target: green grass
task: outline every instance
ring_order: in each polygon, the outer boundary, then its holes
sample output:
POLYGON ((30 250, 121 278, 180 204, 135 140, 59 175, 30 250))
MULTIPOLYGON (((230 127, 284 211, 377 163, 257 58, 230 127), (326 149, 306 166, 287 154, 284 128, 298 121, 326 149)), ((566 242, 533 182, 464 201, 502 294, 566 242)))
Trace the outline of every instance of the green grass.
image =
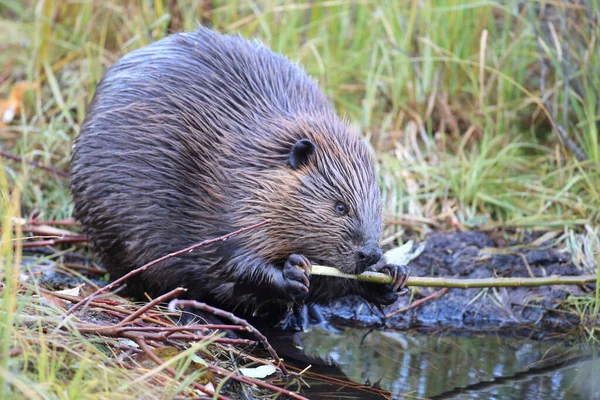
MULTIPOLYGON (((20 246, 13 250, 13 243, 20 243, 21 230, 12 224, 13 217, 19 217, 19 183, 10 189, 3 168, 0 168, 0 207, 2 218, 2 235, 0 245, 0 346, 0 398, 29 399, 91 399, 170 398, 184 394, 191 395, 195 394, 189 387, 165 375, 162 369, 145 367, 132 369, 122 368, 119 363, 128 364, 131 360, 114 353, 120 341, 101 338, 85 337, 66 320, 62 318, 63 310, 52 303, 51 299, 43 296, 36 286, 23 286, 18 283, 23 269, 30 272, 22 263, 20 246)), ((206 342, 200 342, 179 354, 169 362, 181 374, 187 371, 193 355, 206 347, 206 342)), ((197 379, 201 372, 188 373, 186 382, 197 379)))
MULTIPOLYGON (((411 215, 413 227, 393 224, 386 228, 386 235, 420 235, 434 229, 472 228, 562 231, 557 243, 571 250, 575 261, 586 260, 585 269, 596 270, 599 256, 598 229, 600 222, 600 37, 600 28, 591 21, 600 18, 600 8, 595 0, 563 10, 554 6, 560 2, 532 1, 524 8, 516 1, 401 0, 361 1, 213 1, 211 9, 202 11, 203 1, 83 1, 47 0, 43 2, 0 0, 0 100, 7 95, 16 81, 27 80, 40 84, 26 100, 23 115, 0 130, 0 147, 25 158, 68 170, 72 139, 77 135, 88 103, 104 71, 122 55, 161 38, 172 31, 193 30, 201 19, 223 32, 258 38, 275 50, 302 64, 320 83, 337 107, 368 139, 379 161, 379 174, 389 220, 411 215), (558 135, 559 130, 566 131, 571 145, 558 135)), ((78 339, 79 348, 64 356, 35 326, 17 330, 14 310, 32 310, 33 315, 57 315, 55 310, 15 290, 20 251, 12 252, 9 216, 37 211, 43 219, 67 218, 71 213, 66 180, 25 164, 1 162, 3 291, 0 321, 0 384, 34 397, 61 398, 65 389, 72 397, 110 397, 114 383, 128 379, 120 370, 106 366, 110 356, 88 341, 78 339), (7 357, 8 351, 18 344, 36 349, 26 352, 28 359, 7 357), (88 360, 93 372, 83 375, 69 363, 88 360)), ((600 291, 584 309, 597 315, 600 305, 600 291)), ((136 396, 143 388, 130 388, 123 396, 136 396)))
MULTIPOLYGON (((401 196, 406 199, 393 210, 398 213, 406 212, 409 201, 425 202, 432 197, 456 199, 460 212, 469 217, 482 214, 497 222, 536 227, 531 218, 541 218, 539 228, 547 228, 551 218, 572 226, 598 223, 600 177, 598 76, 597 27, 579 25, 577 31, 559 26, 579 19, 584 11, 575 9, 558 19, 552 16, 566 12, 558 10, 545 11, 559 35, 560 49, 536 9, 542 6, 534 1, 529 9, 518 10, 516 2, 477 1, 423 2, 405 1, 354 2, 334 1, 296 4, 290 1, 266 2, 216 2, 209 21, 220 31, 259 38, 276 51, 302 63, 310 74, 316 77, 342 114, 347 116, 370 141, 382 160, 382 175, 397 173, 399 167, 417 179, 419 198, 408 197, 407 186, 396 183, 389 196, 401 196), (558 138, 555 125, 563 127, 588 159, 578 162, 558 138), (400 151, 404 154, 400 163, 386 162, 400 151), (540 57, 548 57, 542 72, 540 57), (539 91, 541 79, 546 92, 539 91)), ((165 36, 169 31, 192 30, 197 26, 199 2, 182 1, 169 11, 161 1, 125 2, 87 2, 45 1, 42 6, 4 0, 0 9, 6 16, 0 23, 9 51, 3 51, 0 61, 10 66, 0 90, 6 94, 16 79, 30 79, 42 85, 30 102, 26 120, 12 124, 7 130, 19 138, 10 151, 67 170, 71 143, 84 117, 85 109, 104 70, 123 54, 165 36)), ((64 181, 31 170, 23 191, 23 202, 27 210, 39 209, 46 218, 61 218, 71 215, 64 181)), ((429 216, 441 213, 441 206, 428 208, 429 216)), ((592 5, 589 12, 598 13, 592 5)))

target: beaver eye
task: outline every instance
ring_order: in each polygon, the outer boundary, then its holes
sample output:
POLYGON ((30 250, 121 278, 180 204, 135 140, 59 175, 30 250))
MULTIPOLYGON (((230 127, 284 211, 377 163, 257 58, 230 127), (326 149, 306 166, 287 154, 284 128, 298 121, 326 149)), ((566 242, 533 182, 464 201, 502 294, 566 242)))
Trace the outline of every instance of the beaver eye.
POLYGON ((343 216, 343 215, 347 215, 348 212, 347 209, 346 205, 343 203, 338 201, 335 205, 335 207, 334 208, 336 213, 343 216))

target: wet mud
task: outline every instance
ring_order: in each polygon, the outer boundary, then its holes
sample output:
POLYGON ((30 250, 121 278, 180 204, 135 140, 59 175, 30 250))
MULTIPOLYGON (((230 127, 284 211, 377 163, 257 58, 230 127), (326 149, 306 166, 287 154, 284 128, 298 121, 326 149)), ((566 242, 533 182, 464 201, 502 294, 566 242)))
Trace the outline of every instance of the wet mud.
MULTIPOLYGON (((445 294, 383 321, 381 313, 371 307, 362 299, 351 296, 341 299, 323 310, 334 325, 368 327, 385 324, 387 328, 402 329, 427 327, 478 330, 505 328, 532 328, 536 330, 563 331, 571 330, 581 323, 580 316, 564 304, 571 295, 580 296, 593 290, 593 285, 582 287, 570 285, 504 288, 449 289, 445 294)), ((424 276, 458 278, 521 277, 559 275, 582 275, 583 271, 572 262, 569 254, 550 247, 525 245, 505 247, 499 247, 491 237, 482 232, 456 232, 452 233, 435 233, 427 237, 425 248, 421 255, 410 263, 413 276, 424 276)), ((412 296, 403 296, 394 304, 385 309, 386 314, 409 306, 412 301, 428 296, 441 289, 431 288, 414 288, 412 296)))

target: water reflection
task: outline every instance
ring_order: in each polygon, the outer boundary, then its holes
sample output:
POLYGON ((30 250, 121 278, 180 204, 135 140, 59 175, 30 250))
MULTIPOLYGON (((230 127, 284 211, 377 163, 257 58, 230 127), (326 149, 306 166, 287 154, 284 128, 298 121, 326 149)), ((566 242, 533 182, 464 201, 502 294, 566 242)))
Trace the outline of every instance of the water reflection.
POLYGON ((505 332, 478 334, 423 331, 370 331, 355 329, 336 331, 315 326, 311 331, 296 334, 292 337, 274 339, 275 344, 288 360, 295 359, 299 367, 313 365, 310 371, 329 376, 347 377, 350 381, 382 389, 365 392, 353 387, 338 391, 313 379, 310 388, 303 393, 310 398, 381 398, 387 396, 394 398, 524 399, 600 399, 600 362, 597 356, 597 347, 576 340, 572 337, 550 340, 536 340, 515 336, 505 332))

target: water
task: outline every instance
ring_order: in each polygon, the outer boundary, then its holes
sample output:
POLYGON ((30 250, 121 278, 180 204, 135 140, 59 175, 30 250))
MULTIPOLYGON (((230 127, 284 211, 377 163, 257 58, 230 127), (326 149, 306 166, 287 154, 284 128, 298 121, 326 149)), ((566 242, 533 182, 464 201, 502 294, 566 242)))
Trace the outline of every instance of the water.
POLYGON ((376 398, 493 399, 600 399, 600 361, 597 347, 577 336, 558 336, 551 339, 537 340, 512 334, 508 332, 464 333, 437 331, 373 331, 354 329, 339 331, 329 328, 313 327, 310 331, 273 339, 276 347, 288 362, 295 358, 295 365, 301 368, 312 365, 305 375, 310 388, 306 387, 302 393, 311 399, 340 398, 372 399, 376 398), (347 382, 321 382, 321 380, 341 379, 347 382))

